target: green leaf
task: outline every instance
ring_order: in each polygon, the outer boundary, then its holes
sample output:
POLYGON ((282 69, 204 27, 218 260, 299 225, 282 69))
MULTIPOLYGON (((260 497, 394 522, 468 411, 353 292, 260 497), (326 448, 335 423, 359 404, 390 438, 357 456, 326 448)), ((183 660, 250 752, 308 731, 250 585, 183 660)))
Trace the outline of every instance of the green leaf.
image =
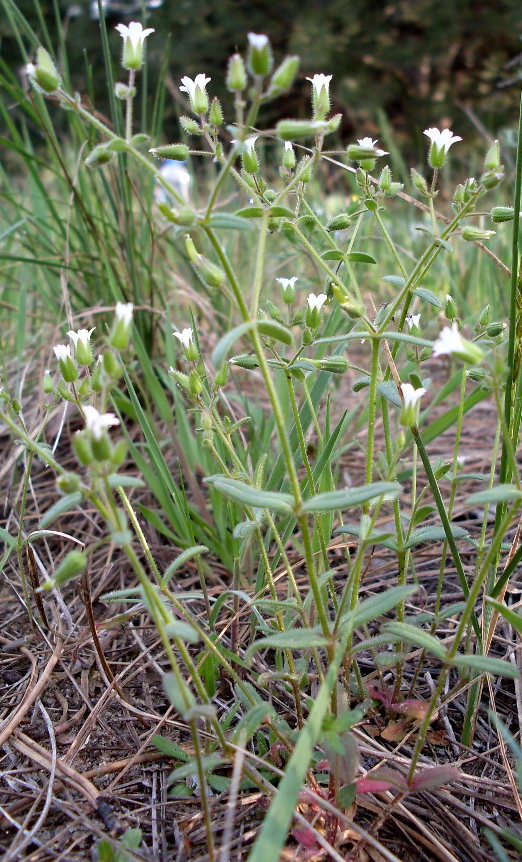
POLYGON ((439 640, 423 630, 406 623, 396 622, 385 623, 382 629, 383 633, 389 634, 400 640, 405 640, 435 655, 445 662, 446 658, 446 650, 439 640))
POLYGON ((226 334, 218 343, 215 348, 212 355, 212 362, 215 368, 221 367, 233 345, 237 340, 254 328, 261 334, 282 342, 287 345, 291 345, 293 340, 292 334, 288 328, 274 321, 263 320, 261 321, 249 321, 239 325, 226 334))
POLYGON ((291 629, 280 632, 275 632, 251 644, 246 653, 245 660, 249 662, 253 654, 261 650, 269 649, 279 649, 302 650, 325 646, 328 642, 326 637, 318 630, 304 629, 291 629))
POLYGON ((510 624, 518 634, 522 635, 522 615, 517 613, 502 603, 490 597, 486 597, 486 601, 494 607, 510 624))
POLYGON ((182 620, 176 620, 165 625, 164 630, 170 637, 175 638, 192 643, 197 643, 200 641, 200 637, 197 631, 188 623, 182 620))
POLYGON ((301 511, 308 513, 318 513, 357 506, 385 495, 389 495, 394 499, 401 493, 402 487, 398 483, 376 482, 360 487, 318 494, 303 502, 301 511))
POLYGON ((166 583, 175 571, 176 572, 180 568, 188 561, 202 554, 209 553, 209 548, 204 545, 197 545, 189 548, 182 552, 168 567, 162 577, 162 582, 166 583))
POLYGON ((322 259, 328 261, 328 260, 339 261, 345 259, 345 256, 340 250, 330 249, 321 255, 322 259))
POLYGON ((433 292, 426 288, 419 287, 414 290, 413 294, 421 299, 438 308, 442 308, 442 304, 439 299, 433 292))
MULTIPOLYGON (((408 549, 415 546, 426 542, 435 541, 443 541, 447 538, 445 530, 442 526, 427 526, 414 531, 404 545, 404 549, 408 549)), ((469 534, 464 528, 454 524, 450 524, 452 536, 457 539, 462 538, 467 538, 469 534)))
POLYGON ((489 673, 496 676, 507 677, 515 679, 519 677, 519 672, 517 667, 506 661, 501 659, 492 658, 488 656, 476 655, 458 655, 453 658, 452 665, 466 669, 470 669, 485 673, 489 673))
POLYGON ((354 611, 350 611, 349 614, 354 614, 353 628, 358 628, 376 620, 380 617, 387 613, 417 591, 417 586, 397 586, 387 589, 383 592, 362 601, 354 611))
POLYGON ((467 498, 466 502, 470 505, 494 504, 507 502, 522 498, 522 492, 517 489, 515 485, 511 484, 499 484, 493 488, 472 494, 467 498))
POLYGON ((0 541, 4 542, 8 547, 14 547, 17 543, 16 538, 10 535, 4 528, 0 528, 0 541))
POLYGON ((196 701, 192 692, 186 683, 182 680, 178 679, 172 671, 163 676, 162 682, 165 691, 171 704, 179 714, 183 718, 188 711, 196 705, 196 701))
POLYGON ((151 743, 159 750, 168 756, 176 760, 180 760, 187 763, 190 759, 188 754, 174 742, 157 734, 152 737, 151 743))
POLYGON ((395 286, 400 287, 404 287, 406 283, 405 279, 402 277, 394 275, 387 275, 382 278, 382 280, 395 286))
POLYGON ((380 333, 379 337, 388 341, 396 341, 421 347, 432 347, 432 342, 427 340, 404 332, 387 331, 383 333, 380 333))
POLYGON ((204 222, 204 226, 214 229, 224 229, 248 231, 255 230, 255 226, 243 217, 237 214, 227 213, 214 213, 209 219, 204 222))
POLYGON ((270 217, 278 218, 282 218, 295 219, 295 214, 291 209, 281 206, 270 206, 267 212, 270 217))
POLYGON ((267 701, 256 705, 249 709, 235 726, 232 735, 232 741, 237 743, 242 737, 242 745, 249 741, 260 727, 267 716, 271 717, 275 715, 275 710, 267 701))
MULTIPOLYGON (((381 545, 397 552, 398 548, 397 541, 393 538, 393 533, 385 532, 375 530, 364 537, 364 543, 366 546, 373 545, 381 545)), ((345 524, 334 530, 332 535, 336 536, 345 534, 359 538, 361 532, 360 525, 354 524, 345 524)))
POLYGON ((345 256, 347 261, 352 262, 359 262, 363 263, 376 264, 377 262, 375 258, 368 254, 359 252, 350 252, 345 256))
MULTIPOLYGON (((234 215, 243 219, 258 218, 262 217, 265 210, 261 207, 257 207, 252 206, 244 208, 237 211, 234 215)), ((293 212, 292 215, 293 218, 293 212)))
POLYGON ((58 517, 74 508, 80 504, 82 500, 82 493, 78 491, 70 494, 66 495, 55 503, 45 514, 42 518, 40 524, 40 528, 44 529, 58 517))
POLYGON ((109 476, 107 480, 108 486, 116 490, 118 487, 125 488, 145 487, 145 482, 141 479, 137 477, 128 475, 112 474, 114 475, 109 476))
POLYGON ((294 499, 292 495, 284 493, 267 491, 255 488, 242 481, 229 478, 217 475, 206 478, 205 482, 211 483, 217 490, 245 505, 253 507, 270 509, 276 511, 285 512, 289 514, 293 512, 294 506, 294 499))
POLYGON ((378 393, 395 406, 400 407, 403 405, 395 383, 391 381, 385 381, 377 384, 377 389, 378 393))

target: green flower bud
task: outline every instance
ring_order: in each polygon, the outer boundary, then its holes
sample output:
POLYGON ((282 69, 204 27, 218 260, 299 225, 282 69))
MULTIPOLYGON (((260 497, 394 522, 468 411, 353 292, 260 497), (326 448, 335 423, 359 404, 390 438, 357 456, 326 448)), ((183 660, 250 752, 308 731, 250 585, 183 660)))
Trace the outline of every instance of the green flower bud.
POLYGON ((263 77, 271 73, 273 62, 272 52, 268 36, 259 34, 249 33, 248 36, 249 46, 247 56, 247 67, 250 73, 256 77, 263 77))
POLYGON ((109 149, 107 145, 102 144, 95 147, 85 160, 85 165, 90 168, 96 168, 101 167, 110 162, 115 157, 115 152, 109 149))
POLYGON ((148 151, 153 154, 153 155, 164 159, 170 159, 176 161, 186 161, 189 155, 189 148, 184 144, 178 143, 180 144, 171 144, 153 148, 148 151))
POLYGON ((320 369, 326 371, 337 374, 342 374, 346 373, 349 367, 349 363, 345 356, 332 356, 330 357, 319 360, 318 365, 320 369))
POLYGON ((458 317, 458 310, 456 304, 454 300, 450 295, 446 295, 445 304, 445 315, 447 319, 451 321, 458 317))
POLYGON ((313 163, 311 157, 307 156, 304 156, 299 163, 297 170, 297 174, 299 175, 299 178, 302 183, 307 183, 311 181, 313 173, 313 163))
POLYGON ((79 575, 87 568, 87 557, 85 553, 74 551, 70 551, 58 567, 52 579, 54 585, 58 586, 79 575))
POLYGON ((295 166, 296 162, 296 158, 294 150, 292 145, 290 141, 286 141, 285 144, 282 163, 285 169, 291 171, 295 166))
POLYGON ((466 376, 470 379, 476 382, 480 383, 484 381, 487 375, 485 369, 478 367, 473 367, 473 368, 466 370, 466 376))
POLYGON ((185 374, 170 366, 169 372, 172 376, 177 384, 183 389, 187 391, 189 390, 189 377, 185 374))
POLYGON ((329 231, 339 231, 344 230, 349 227, 351 220, 347 214, 343 213, 335 217, 327 224, 326 229, 329 231))
POLYGON ((54 391, 54 386, 52 378, 49 370, 45 370, 42 385, 42 387, 44 394, 49 395, 54 391))
POLYGON ((484 162, 484 171, 488 172, 491 171, 496 172, 501 168, 500 157, 500 149, 498 140, 495 140, 488 150, 484 162))
POLYGON ((213 126, 217 127, 222 125, 224 121, 222 109, 219 99, 215 96, 211 105, 209 116, 209 123, 213 126))
POLYGON ((483 309, 479 317, 479 325, 484 327, 490 323, 491 315, 491 308, 488 303, 483 309))
POLYGON ((326 116, 329 113, 330 107, 329 85, 333 75, 317 74, 310 78, 306 78, 312 83, 312 101, 314 121, 320 121, 325 120, 326 116))
POLYGON ((235 356, 230 359, 230 364, 249 370, 259 367, 258 361, 255 355, 244 354, 242 355, 235 356))
POLYGON ((299 68, 300 60, 298 56, 287 56, 274 73, 271 79, 268 92, 273 91, 281 92, 290 88, 294 82, 299 68))
POLYGON ((127 452, 127 445, 125 440, 121 440, 113 447, 110 459, 113 466, 117 469, 124 463, 127 452))
MULTIPOLYGON (((359 139, 357 145, 349 145, 347 149, 347 155, 350 160, 363 162, 365 161, 372 162, 374 167, 376 157, 377 158, 387 155, 387 152, 377 147, 377 141, 373 141, 370 137, 359 139)), ((369 168, 363 167, 364 170, 373 169, 369 168)))
POLYGON ((289 119, 279 121, 276 126, 276 135, 284 141, 291 141, 306 138, 310 138, 315 137, 319 134, 328 131, 328 123, 321 121, 316 122, 305 120, 297 120, 289 119))
POLYGON ((60 369, 63 379, 67 383, 74 383, 78 378, 78 373, 76 365, 70 354, 70 349, 69 345, 63 345, 59 344, 54 347, 54 352, 59 362, 60 369))
POLYGON ((193 119, 183 115, 179 120, 181 126, 186 133, 191 135, 202 134, 202 130, 198 122, 193 119))
POLYGON ((255 174, 259 169, 259 160, 255 148, 255 143, 257 139, 257 134, 249 137, 243 142, 237 142, 239 150, 241 153, 243 169, 249 174, 255 174))
POLYGON ((507 325, 503 322, 496 322, 489 324, 486 328, 486 335, 492 338, 497 337, 503 333, 507 325))
POLYGON ((509 221, 513 220, 514 216, 514 208, 509 206, 496 206, 491 209, 490 215, 493 222, 498 223, 509 221))
POLYGON ((425 179, 416 169, 412 168, 410 173, 413 186, 425 197, 430 197, 430 194, 428 190, 427 183, 425 179))
POLYGON ((80 478, 76 473, 68 472, 58 477, 56 484, 59 490, 64 494, 74 493, 80 490, 81 484, 80 478))
POLYGON ((224 387, 226 385, 228 376, 228 366, 225 364, 223 364, 216 374, 214 381, 214 385, 216 389, 224 387))
POLYGON ((183 227, 192 227, 196 221, 196 213, 189 207, 170 208, 167 204, 160 202, 158 207, 162 215, 170 222, 183 227))
POLYGON ((196 371, 192 371, 189 377, 189 392, 195 396, 199 396, 202 391, 203 387, 200 377, 196 371))
POLYGON ((493 171, 484 173, 480 178, 480 182, 486 190, 490 190, 494 188, 502 181, 504 177, 504 173, 502 169, 498 171, 493 171))
POLYGON ((89 466, 93 461, 93 455, 90 443, 90 439, 84 430, 76 432, 73 438, 73 447, 77 458, 80 464, 84 466, 89 466))
POLYGON ((492 236, 496 233, 495 231, 485 230, 472 226, 465 226, 462 231, 462 238, 466 241, 472 242, 481 241, 487 241, 492 236))
POLYGON ((136 93, 136 87, 130 87, 123 83, 119 82, 115 84, 114 91, 116 98, 124 101, 135 97, 136 93))
MULTIPOLYGON (((120 351, 125 349, 128 345, 132 323, 133 303, 125 303, 117 302, 115 310, 115 316, 112 329, 108 339, 109 346, 113 347, 120 351)), ((106 371, 110 373, 106 364, 110 360, 106 359, 107 353, 105 353, 103 360, 106 371)))
POLYGON ((55 93, 60 86, 61 82, 59 73, 54 64, 50 55, 44 48, 40 46, 37 51, 36 60, 36 65, 31 63, 26 66, 26 73, 32 85, 39 91, 46 94, 50 94, 55 93))
POLYGON ((247 87, 247 78, 245 66, 241 55, 236 53, 230 57, 228 64, 226 82, 227 89, 232 92, 241 92, 247 87))

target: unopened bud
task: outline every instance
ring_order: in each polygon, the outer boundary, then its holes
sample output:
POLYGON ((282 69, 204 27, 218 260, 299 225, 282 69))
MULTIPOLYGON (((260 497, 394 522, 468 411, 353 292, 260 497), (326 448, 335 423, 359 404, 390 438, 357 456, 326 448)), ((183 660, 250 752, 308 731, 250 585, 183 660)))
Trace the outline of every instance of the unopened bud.
POLYGON ((335 217, 327 224, 326 229, 329 231, 339 231, 344 230, 349 227, 351 219, 348 215, 343 213, 335 217))
POLYGON ((456 304, 454 300, 450 295, 446 295, 444 311, 445 315, 448 320, 452 321, 458 317, 458 310, 456 304))
POLYGON ((345 356, 332 356, 330 357, 319 360, 318 364, 320 369, 326 371, 337 374, 342 374, 346 373, 349 367, 349 363, 345 356))
POLYGON ((119 82, 115 84, 114 91, 115 96, 119 99, 124 101, 135 97, 136 93, 136 87, 130 87, 123 83, 119 82))
POLYGON ((285 144, 282 163, 284 168, 288 170, 292 170, 295 166, 296 162, 296 158, 294 150, 292 145, 290 141, 286 141, 285 144))
POLYGON ((490 214, 491 218, 494 223, 500 223, 513 220, 514 216, 514 208, 509 206, 496 206, 491 209, 490 214))
POLYGON ((67 581, 81 574, 86 569, 87 563, 87 557, 85 553, 71 550, 60 564, 55 572, 52 580, 55 586, 62 585, 67 581))
POLYGON ((153 148, 148 151, 153 154, 153 155, 164 159, 170 159, 176 161, 186 161, 189 155, 189 148, 187 145, 179 143, 180 144, 171 144, 153 148))
POLYGON ((56 483, 59 490, 64 494, 74 493, 80 490, 81 482, 80 478, 76 473, 68 472, 60 476, 59 476, 56 483))
POLYGON ((224 120, 223 115, 221 104, 218 98, 214 96, 211 106, 209 116, 209 121, 210 125, 217 127, 222 125, 224 120))
POLYGON ((479 317, 479 325, 484 327, 490 323, 491 315, 491 308, 488 303, 483 309, 479 317))
POLYGON ((485 230, 472 226, 465 226, 462 231, 462 237, 465 241, 474 242, 479 241, 481 242, 489 240, 495 233, 495 231, 485 230))
POLYGON ((416 169, 412 168, 410 173, 413 186, 419 191, 420 191, 423 196, 428 197, 430 196, 428 189, 427 183, 425 179, 416 169))
POLYGON ((497 171, 501 168, 500 157, 500 149, 498 140, 495 140, 488 150, 485 158, 484 165, 484 171, 497 171))
POLYGON ((82 466, 89 466, 93 460, 93 455, 90 443, 90 438, 83 430, 76 433, 73 438, 73 446, 77 459, 82 466))
POLYGON ((85 160, 85 165, 90 168, 96 168, 101 167, 110 162, 115 157, 115 152, 109 149, 107 145, 102 144, 95 147, 87 157, 85 160))
POLYGON ((507 325, 503 322, 493 322, 486 327, 486 335, 492 338, 497 337, 503 333, 507 325))
POLYGON ((52 393, 54 389, 53 381, 49 370, 45 370, 43 380, 42 387, 44 394, 48 395, 52 393))
POLYGON ((186 116, 181 116, 179 120, 181 126, 186 133, 191 135, 202 134, 202 130, 198 122, 195 120, 186 116))
POLYGON ((37 90, 47 94, 53 94, 59 87, 61 82, 59 73, 54 64, 50 55, 44 48, 40 46, 37 51, 36 60, 36 64, 29 63, 26 68, 26 72, 31 82, 37 90))
POLYGON ((271 73, 273 62, 272 51, 268 37, 266 35, 250 33, 248 34, 249 46, 247 57, 247 66, 251 74, 256 77, 263 77, 271 73))
POLYGON ((202 383, 197 371, 192 371, 189 377, 189 390, 192 395, 197 396, 201 393, 203 388, 202 383))
POLYGON ((247 76, 242 56, 236 53, 230 57, 227 70, 226 85, 228 90, 234 92, 241 92, 247 87, 247 76))
POLYGON ((279 121, 276 126, 276 135, 285 141, 291 141, 306 138, 312 138, 319 134, 328 130, 328 123, 323 121, 317 122, 302 120, 295 120, 290 119, 279 121))
POLYGON ((269 91, 274 91, 281 92, 290 88, 294 82, 299 68, 300 60, 298 56, 293 55, 285 58, 285 59, 276 70, 273 75, 270 82, 269 91))

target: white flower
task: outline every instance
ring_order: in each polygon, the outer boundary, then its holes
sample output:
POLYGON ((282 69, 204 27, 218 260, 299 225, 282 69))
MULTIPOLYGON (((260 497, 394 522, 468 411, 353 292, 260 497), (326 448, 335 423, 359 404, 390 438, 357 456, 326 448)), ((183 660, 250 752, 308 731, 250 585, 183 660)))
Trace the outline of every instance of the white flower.
POLYGON ((174 330, 173 334, 181 343, 185 348, 189 347, 193 340, 193 330, 190 328, 186 328, 179 332, 174 330))
POLYGON ((115 28, 124 39, 122 64, 124 68, 135 70, 139 69, 143 62, 143 48, 145 38, 150 34, 155 32, 153 28, 143 29, 141 22, 132 22, 127 26, 119 23, 115 28))
POLYGON ((462 337, 459 332, 457 322, 453 322, 451 329, 445 326, 433 346, 433 356, 436 357, 445 354, 457 354, 464 349, 464 343, 462 337))
POLYGON ((95 440, 101 440, 104 430, 111 426, 119 425, 119 419, 112 413, 100 414, 98 410, 92 406, 88 405, 83 407, 83 411, 85 419, 85 425, 88 432, 90 432, 95 440))
POLYGON ((416 407, 417 404, 422 396, 426 393, 426 389, 422 387, 415 389, 411 383, 403 383, 400 385, 405 407, 416 407))
POLYGON ((77 347, 79 342, 86 350, 89 346, 90 340, 91 335, 95 328, 93 327, 91 330, 81 329, 77 331, 68 331, 67 334, 73 342, 75 347, 77 347))
POLYGON ((451 145, 463 139, 459 136, 455 136, 449 129, 440 130, 436 128, 430 128, 424 131, 424 134, 430 138, 431 142, 435 146, 438 151, 443 150, 444 154, 447 152, 451 145))
POLYGON ((329 93, 329 86, 332 79, 333 75, 319 74, 315 74, 312 78, 308 77, 306 79, 310 81, 312 84, 313 91, 318 95, 323 88, 328 96, 329 93))
POLYGON ((128 40, 134 50, 143 45, 145 38, 149 35, 155 32, 154 28, 143 29, 141 22, 130 22, 128 26, 120 23, 115 28, 120 34, 125 41, 128 40))
POLYGON ((362 149, 367 150, 373 150, 375 155, 381 157, 388 154, 387 152, 377 147, 378 140, 373 141, 371 137, 366 137, 362 139, 358 139, 358 144, 362 149))
POLYGON ((414 314, 406 316, 406 324, 410 330, 414 328, 419 326, 419 323, 421 315, 419 312, 418 314, 414 314))
POLYGON ((295 284, 298 279, 298 277, 293 277, 289 278, 276 278, 276 282, 277 280, 281 285, 282 286, 283 290, 289 287, 293 289, 295 284))
POLYGON ((122 323, 126 326, 130 326, 132 320, 133 308, 133 303, 125 303, 117 302, 115 310, 115 317, 117 322, 122 323))
POLYGON ((193 111, 197 114, 205 114, 209 107, 208 96, 206 92, 206 86, 211 80, 210 76, 207 78, 203 72, 195 76, 194 80, 186 76, 181 79, 182 86, 180 86, 180 91, 187 92, 189 96, 190 104, 193 111))
POLYGON ((267 46, 269 41, 268 36, 262 34, 248 33, 248 40, 251 47, 259 51, 260 51, 267 46))
POLYGON ((308 306, 311 311, 315 309, 320 310, 327 299, 327 294, 321 294, 317 296, 311 292, 308 297, 308 306))
POLYGON ((70 349, 70 345, 57 344, 53 349, 57 359, 64 362, 69 359, 72 359, 70 349))
POLYGON ((291 141, 285 141, 285 150, 288 151, 292 151, 293 153, 293 146, 291 141))

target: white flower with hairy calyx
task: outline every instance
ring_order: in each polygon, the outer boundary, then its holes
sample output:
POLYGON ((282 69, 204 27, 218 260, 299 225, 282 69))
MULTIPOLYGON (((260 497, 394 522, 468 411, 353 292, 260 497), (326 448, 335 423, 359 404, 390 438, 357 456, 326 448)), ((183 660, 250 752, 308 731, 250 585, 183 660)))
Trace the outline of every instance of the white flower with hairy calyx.
POLYGON ((401 383, 400 388, 402 399, 402 407, 399 419, 400 424, 406 427, 413 427, 417 424, 420 410, 420 399, 426 393, 426 389, 422 387, 415 389, 411 383, 401 383))
POLYGON ((123 24, 118 24, 115 28, 124 39, 122 64, 124 68, 135 70, 139 69, 143 62, 143 51, 144 41, 147 36, 156 31, 152 28, 144 29, 140 22, 130 22, 128 26, 123 24))
POLYGON ((85 426, 87 431, 91 434, 96 441, 101 439, 105 430, 109 427, 119 425, 120 423, 119 419, 112 413, 100 414, 98 410, 91 405, 83 406, 83 410, 85 421, 85 426))
POLYGON ((129 340, 132 321, 133 309, 133 304, 118 302, 115 308, 115 316, 112 329, 108 339, 108 344, 118 350, 122 350, 127 347, 129 340))
POLYGON ((316 74, 311 78, 306 78, 312 83, 312 103, 314 114, 314 121, 320 121, 325 120, 326 116, 330 109, 329 85, 333 75, 316 74))
POLYGON ((429 128, 423 132, 430 139, 431 143, 429 152, 428 161, 431 167, 435 169, 442 168, 445 162, 446 154, 449 149, 455 142, 462 141, 462 137, 454 135, 452 131, 448 129, 440 130, 436 128, 429 128))
POLYGON ((418 314, 414 314, 406 316, 406 324, 410 330, 414 328, 419 326, 420 319, 421 315, 419 312, 418 314))
POLYGON ((125 303, 117 302, 115 309, 115 316, 117 321, 122 323, 129 326, 132 320, 133 308, 133 304, 129 302, 130 303, 125 303))
POLYGON ((189 347, 193 340, 193 332, 192 328, 186 328, 179 332, 174 330, 173 334, 181 343, 185 348, 189 347))
POLYGON ((322 294, 316 295, 312 293, 308 295, 307 303, 309 308, 312 312, 316 308, 319 312, 327 299, 327 294, 322 294))
POLYGON ((290 278, 276 278, 276 281, 281 285, 282 291, 282 296, 283 300, 287 305, 291 305, 295 302, 296 294, 295 288, 295 284, 298 279, 299 278, 295 276, 290 278))
POLYGON ((299 277, 294 277, 288 278, 276 278, 276 281, 280 283, 283 289, 288 288, 288 287, 293 288, 299 277))
POLYGON ((79 365, 89 366, 93 358, 90 343, 90 338, 95 329, 94 326, 91 330, 82 329, 75 331, 68 331, 67 335, 70 337, 75 347, 76 359, 79 365))
POLYGON ((180 86, 180 91, 187 92, 192 110, 199 115, 204 114, 208 111, 209 105, 208 96, 206 92, 206 86, 211 81, 211 77, 206 77, 204 73, 200 73, 193 79, 186 76, 181 79, 182 86, 180 86))
POLYGON ((370 137, 366 137, 362 139, 358 139, 358 144, 361 149, 373 150, 375 156, 383 156, 388 154, 387 152, 377 147, 378 139, 374 140, 370 137))
POLYGON ((479 346, 463 338, 458 330, 458 323, 454 321, 451 328, 445 326, 433 346, 433 356, 436 357, 443 355, 452 355, 470 364, 479 365, 483 358, 483 352, 479 346))

